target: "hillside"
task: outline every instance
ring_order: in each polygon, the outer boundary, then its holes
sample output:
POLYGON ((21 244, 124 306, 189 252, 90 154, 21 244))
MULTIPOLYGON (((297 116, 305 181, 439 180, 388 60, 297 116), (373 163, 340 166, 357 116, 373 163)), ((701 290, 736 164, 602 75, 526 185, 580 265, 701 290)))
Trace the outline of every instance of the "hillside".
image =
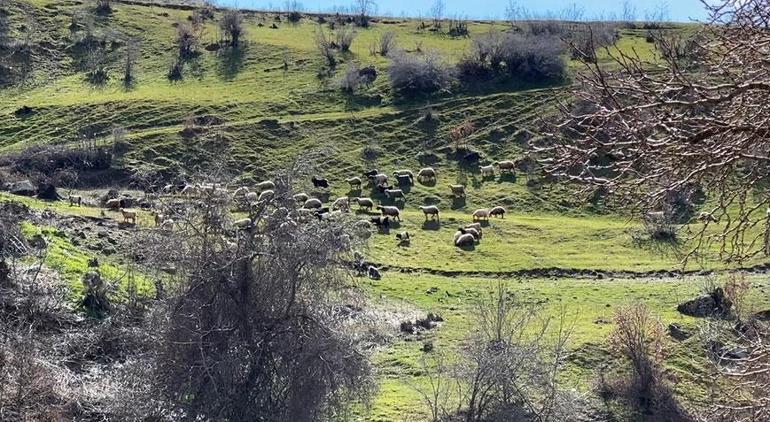
MULTIPOLYGON (((349 51, 335 51, 336 66, 331 68, 317 46, 318 31, 335 38, 347 17, 303 14, 296 23, 285 13, 242 11, 244 32, 238 48, 226 46, 218 22, 228 11, 182 4, 170 6, 136 1, 112 2, 108 13, 96 13, 93 2, 45 0, 11 0, 0 5, 0 12, 8 23, 8 37, 24 41, 30 57, 22 77, 14 67, 7 71, 11 81, 0 86, 0 182, 53 180, 53 171, 23 173, 61 151, 107 151, 112 160, 103 168, 78 171, 78 182, 58 186, 61 195, 82 195, 84 207, 2 193, 0 202, 26 205, 21 229, 26 237, 45 236, 50 253, 40 259, 59 276, 74 304, 83 293, 81 278, 91 270, 91 258, 99 259, 104 277, 116 281, 115 301, 124 300, 130 288, 144 297, 161 297, 157 287, 164 276, 153 273, 133 253, 131 243, 158 232, 151 209, 139 210, 135 224, 126 224, 118 212, 103 209, 106 196, 111 188, 136 199, 149 197, 142 187, 157 193, 164 184, 226 179, 229 189, 279 177, 288 168, 299 169, 290 189, 319 197, 326 205, 338 197, 371 197, 379 204, 395 204, 371 185, 355 191, 344 180, 374 168, 388 174, 400 169, 436 168, 437 180, 404 187, 401 221, 389 230, 373 232, 362 252, 384 273, 381 281, 349 276, 351 287, 371 300, 389 333, 371 349, 379 389, 369 407, 357 403, 348 419, 377 421, 428 420, 428 411, 415 391, 429 382, 423 361, 426 346, 450 353, 460 347, 471 328, 472 303, 504 279, 521 302, 536 305, 552 318, 565 306, 576 319, 563 378, 577 391, 587 395, 596 419, 629 420, 637 416, 623 404, 590 396, 598 371, 621 365, 604 341, 615 309, 636 300, 644 300, 666 326, 674 322, 695 333, 699 320, 676 312, 676 305, 731 277, 730 266, 718 260, 719 245, 706 245, 702 255, 682 269, 680 259, 694 244, 655 241, 624 204, 607 204, 601 195, 589 195, 543 174, 527 157, 547 118, 553 115, 560 101, 570 101, 569 80, 532 82, 513 78, 451 85, 451 89, 410 97, 393 91, 389 71, 393 58, 376 52, 382 34, 393 32, 398 48, 417 55, 436 53, 447 66, 454 66, 469 54, 474 39, 512 31, 506 22, 468 21, 466 36, 451 36, 417 19, 373 18, 367 28, 357 28, 349 51), (507 217, 486 222, 482 241, 470 249, 455 248, 451 238, 457 227, 470 222, 474 209, 504 205, 507 217), (427 314, 438 313, 444 318, 436 330, 399 333, 399 319, 427 314), (351 93, 340 89, 340 81, 353 62, 377 77, 351 93), (194 52, 180 59, 177 28, 196 22, 194 52), (517 161, 515 173, 482 177, 480 167, 504 160, 517 161), (436 205, 441 209, 441 222, 428 222, 417 206, 436 205), (470 122, 474 130, 460 142, 451 141, 453 131, 470 122), (327 190, 313 188, 310 175, 324 176, 332 186, 327 190), (398 246, 394 235, 405 230, 413 236, 408 246, 398 246), (449 184, 464 184, 467 195, 458 198, 449 190, 449 184), (122 80, 128 61, 132 70, 131 82, 122 80), (87 75, 96 65, 99 81, 87 75), (478 161, 465 158, 475 151, 478 161)), ((709 387, 701 381, 712 370, 695 337, 673 342, 663 364, 677 398, 690 407, 708 404, 709 387)), ((619 37, 606 47, 654 59, 656 51, 642 26, 612 24, 619 37)), ((754 288, 747 302, 756 310, 769 306, 766 276, 748 275, 754 288)), ((752 272, 765 271, 766 258, 758 256, 746 263, 752 272)), ((695 220, 678 227, 683 238, 702 227, 695 220)), ((598 49, 596 61, 609 69, 615 66, 605 50, 598 49)), ((581 66, 565 54, 567 70, 577 72, 581 66)), ((183 199, 165 192, 158 196, 169 203, 183 199)), ((356 220, 379 213, 354 212, 356 220)), ((762 227, 750 227, 749 234, 760 236, 762 227)), ((690 26, 669 27, 686 35, 690 26)), ((241 209, 232 211, 233 218, 245 216, 241 209)))

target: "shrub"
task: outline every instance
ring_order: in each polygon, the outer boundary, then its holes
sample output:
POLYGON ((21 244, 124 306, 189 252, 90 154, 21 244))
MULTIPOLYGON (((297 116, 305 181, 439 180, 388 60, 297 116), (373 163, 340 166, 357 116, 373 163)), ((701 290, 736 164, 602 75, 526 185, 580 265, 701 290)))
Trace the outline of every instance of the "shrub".
POLYGON ((448 89, 455 81, 454 71, 451 67, 445 64, 438 54, 431 52, 423 54, 411 54, 401 51, 396 51, 390 55, 391 63, 388 69, 392 89, 399 94, 408 96, 434 93, 448 89))
POLYGON ((96 0, 95 7, 95 12, 100 15, 106 15, 112 13, 111 2, 110 0, 96 0))
POLYGON ((167 78, 171 81, 178 81, 183 79, 183 69, 184 65, 182 61, 176 58, 170 65, 167 74, 167 78))
POLYGON ((315 37, 316 45, 321 56, 326 60, 327 64, 330 68, 335 68, 337 61, 334 52, 334 44, 327 35, 324 30, 319 27, 316 32, 315 37))
POLYGON ((449 19, 449 25, 448 34, 453 37, 468 37, 470 33, 468 27, 467 21, 460 19, 449 19))
POLYGON ((348 63, 348 65, 339 82, 340 88, 344 91, 348 93, 355 93, 359 86, 361 82, 361 78, 360 71, 358 64, 354 62, 348 63))
POLYGON ((177 25, 176 37, 175 41, 179 51, 179 57, 186 58, 193 56, 195 54, 198 42, 197 37, 191 24, 182 22, 177 25))
POLYGON ((386 31, 381 34, 379 40, 379 54, 383 56, 387 56, 396 46, 396 39, 395 41, 396 33, 393 31, 386 31))
POLYGON ((340 50, 344 52, 349 50, 352 43, 357 35, 355 31, 351 27, 347 26, 342 26, 336 33, 336 45, 340 50))
POLYGON ((238 47, 239 45, 240 39, 244 32, 243 24, 242 20, 243 20, 241 13, 236 10, 227 10, 224 14, 219 23, 219 26, 227 40, 229 40, 229 44, 233 47, 238 47))

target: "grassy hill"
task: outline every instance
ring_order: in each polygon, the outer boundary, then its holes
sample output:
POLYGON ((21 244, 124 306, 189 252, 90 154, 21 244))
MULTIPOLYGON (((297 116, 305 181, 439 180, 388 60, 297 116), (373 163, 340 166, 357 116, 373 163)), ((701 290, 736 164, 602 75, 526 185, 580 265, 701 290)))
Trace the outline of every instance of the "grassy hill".
MULTIPOLYGON (((639 225, 633 218, 606 210, 601 200, 591 202, 565 185, 550 182, 534 172, 483 179, 477 165, 466 165, 448 133, 462 122, 471 120, 477 129, 467 140, 468 148, 481 154, 480 164, 523 157, 543 118, 553 111, 557 100, 569 96, 564 84, 541 86, 516 82, 489 84, 418 98, 405 98, 392 94, 387 71, 391 59, 369 52, 382 33, 393 30, 399 47, 409 51, 436 51, 448 64, 461 60, 475 36, 509 29, 501 22, 469 22, 470 37, 454 37, 420 28, 420 20, 375 18, 368 29, 360 28, 349 52, 338 53, 336 70, 327 68, 314 42, 317 31, 329 32, 330 16, 305 15, 298 23, 289 22, 285 13, 244 12, 245 35, 240 49, 222 48, 217 23, 222 10, 203 20, 197 55, 184 61, 181 80, 168 80, 169 67, 177 60, 176 31, 198 10, 192 7, 113 2, 111 13, 98 15, 89 1, 13 0, 0 6, 10 23, 10 35, 20 39, 28 33, 33 53, 32 70, 24 81, 0 87, 0 154, 17 154, 32 146, 58 145, 76 148, 85 141, 111 144, 115 126, 126 131, 113 167, 120 174, 152 173, 167 177, 196 174, 220 166, 245 183, 267 179, 297 161, 308 163, 307 172, 326 176, 333 185, 326 199, 344 195, 384 198, 370 187, 354 193, 343 180, 374 167, 387 173, 403 168, 435 167, 440 173, 436 184, 416 184, 408 190, 401 227, 415 235, 410 247, 397 247, 392 234, 373 235, 367 252, 373 261, 389 268, 382 282, 354 282, 385 306, 402 306, 417 313, 440 312, 446 319, 439 329, 417 337, 401 335, 375 355, 381 389, 370 411, 360 410, 356 417, 380 421, 402 420, 407 413, 422 421, 426 411, 408 385, 425 381, 418 364, 423 341, 433 341, 438 349, 453 350, 467 332, 470 302, 500 278, 509 279, 516 294, 525 301, 541 303, 549 315, 563 304, 577 312, 574 355, 566 376, 581 392, 589 389, 597 362, 611 359, 603 343, 614 308, 640 297, 667 323, 678 322, 693 328, 696 322, 675 312, 677 302, 695 295, 706 279, 631 277, 631 272, 677 269, 683 245, 678 248, 638 241, 639 225), (492 220, 484 233, 484 241, 470 252, 451 246, 452 233, 475 208, 502 204, 510 211, 505 220, 492 220), (85 80, 88 53, 76 45, 89 37, 105 42, 107 79, 96 85, 85 80), (353 94, 342 92, 337 82, 351 61, 377 70, 377 80, 353 94), (571 270, 602 270, 611 274, 601 279, 578 278, 578 272, 568 277, 513 278, 517 271, 552 268, 571 270), (425 224, 417 205, 436 204, 442 209, 441 224, 425 224), (133 83, 126 87, 120 80, 128 51, 137 51, 133 83), (464 201, 451 197, 447 184, 466 184, 468 193, 464 201)), ((106 257, 79 247, 50 227, 29 223, 25 228, 29 235, 40 232, 58 238, 47 264, 61 272, 75 289, 91 255, 107 259, 110 275, 124 271, 124 257, 106 257)), ((702 356, 690 357, 691 341, 671 345, 674 351, 665 363, 679 382, 676 393, 695 403, 707 395, 697 379, 707 374, 702 356)), ((645 30, 623 28, 614 47, 652 58, 655 50, 645 39, 645 30)), ((60 203, 23 199, 34 210, 50 209, 66 217, 99 217, 97 207, 72 208, 60 203)), ((111 186, 83 186, 82 194, 95 196, 111 186)), ((307 178, 298 180, 294 190, 314 193, 307 178)), ((708 268, 720 268, 712 248, 704 259, 708 268)), ((767 306, 767 295, 756 295, 755 306, 767 306)), ((599 63, 612 66, 605 52, 598 51, 599 63)), ((150 226, 151 216, 140 214, 140 227, 150 226)), ((766 281, 755 279, 757 289, 768 289, 766 281)), ((2 200, 22 200, 3 194, 2 200)), ((143 291, 152 291, 145 279, 143 291)))

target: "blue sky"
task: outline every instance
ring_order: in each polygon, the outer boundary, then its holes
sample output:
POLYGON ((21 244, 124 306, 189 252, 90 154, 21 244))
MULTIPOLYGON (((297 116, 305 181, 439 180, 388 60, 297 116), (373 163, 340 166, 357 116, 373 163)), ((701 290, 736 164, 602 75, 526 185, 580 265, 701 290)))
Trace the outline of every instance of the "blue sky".
MULTIPOLYGON (((621 15, 623 0, 591 0, 587 1, 567 0, 517 0, 518 4, 532 13, 540 15, 548 13, 555 14, 574 6, 583 11, 585 18, 608 18, 621 15)), ((700 0, 629 0, 636 11, 637 19, 642 20, 649 11, 656 10, 663 3, 668 13, 668 20, 683 22, 705 19, 706 15, 700 0)), ((504 17, 508 0, 445 0, 447 16, 461 16, 478 19, 498 19, 504 17)), ((434 0, 375 0, 378 6, 378 13, 394 16, 427 16, 434 0)), ((285 0, 214 0, 214 2, 221 5, 255 9, 284 9, 285 0)), ((299 0, 307 11, 331 11, 341 7, 349 7, 354 0, 299 0)))

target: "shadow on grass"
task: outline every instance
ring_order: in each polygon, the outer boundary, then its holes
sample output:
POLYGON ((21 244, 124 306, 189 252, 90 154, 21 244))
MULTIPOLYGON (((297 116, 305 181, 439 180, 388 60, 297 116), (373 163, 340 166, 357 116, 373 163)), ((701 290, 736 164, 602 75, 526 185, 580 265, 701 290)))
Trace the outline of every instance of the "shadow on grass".
POLYGON ((219 55, 220 61, 219 59, 218 74, 224 80, 229 81, 234 79, 239 74, 243 67, 244 57, 246 48, 245 44, 238 47, 227 47, 220 50, 219 55))
POLYGON ((435 231, 440 230, 440 221, 436 220, 427 220, 425 221, 424 221, 421 228, 424 230, 430 230, 435 231))
POLYGON ((452 203, 450 207, 450 208, 454 210, 464 208, 466 205, 466 197, 462 196, 463 197, 456 197, 456 196, 452 198, 452 203))

